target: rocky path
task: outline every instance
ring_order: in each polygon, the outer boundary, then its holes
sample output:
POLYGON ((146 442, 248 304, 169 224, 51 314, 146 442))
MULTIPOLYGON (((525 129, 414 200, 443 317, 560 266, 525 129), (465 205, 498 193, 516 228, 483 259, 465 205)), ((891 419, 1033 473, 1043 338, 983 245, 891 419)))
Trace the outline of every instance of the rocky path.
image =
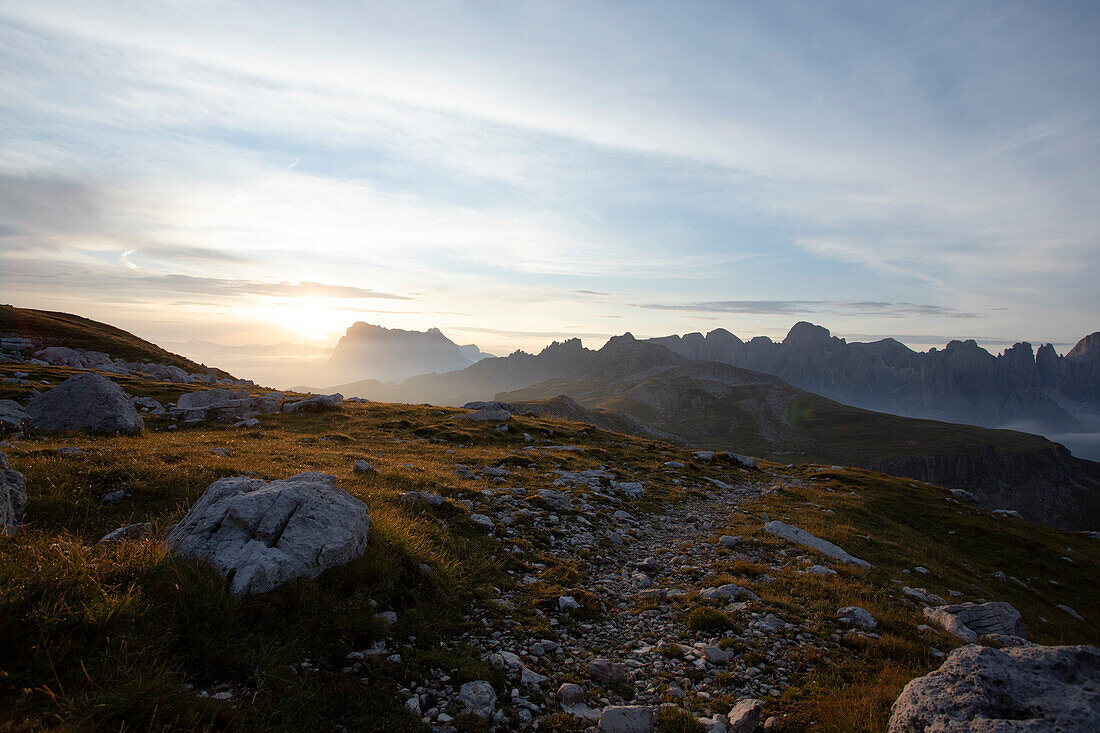
MULTIPOLYGON (((773 489, 776 477, 759 473, 752 483, 713 485, 706 499, 677 504, 656 515, 621 509, 588 514, 583 504, 572 518, 563 510, 549 522, 565 528, 553 552, 561 561, 580 565, 588 579, 579 588, 597 599, 603 612, 589 619, 579 598, 562 594, 551 611, 534 610, 551 632, 532 635, 529 624, 473 612, 469 620, 482 623, 485 632, 471 633, 461 640, 485 651, 485 660, 505 673, 514 686, 509 699, 498 701, 493 718, 501 730, 519 727, 544 728, 551 716, 570 716, 579 725, 596 726, 606 708, 638 705, 651 712, 664 704, 691 711, 709 731, 753 730, 761 703, 746 707, 745 728, 731 727, 726 715, 738 700, 778 697, 795 672, 792 652, 812 645, 827 646, 797 625, 768 612, 751 588, 713 580, 720 563, 740 559, 773 567, 774 560, 744 553, 740 538, 722 535, 739 504, 773 489), (583 519, 584 515, 605 518, 598 526, 583 519)), ((446 689, 430 684, 409 691, 409 704, 442 731, 448 722, 446 689)), ((497 601, 498 607, 513 611, 530 607, 528 589, 539 581, 529 574, 497 601)), ((460 710, 471 708, 469 696, 452 690, 460 710)), ((507 509, 491 516, 498 522, 508 519, 507 509)), ((645 722, 621 730, 650 730, 645 722)), ((771 580, 766 574, 756 579, 757 584, 771 580)))

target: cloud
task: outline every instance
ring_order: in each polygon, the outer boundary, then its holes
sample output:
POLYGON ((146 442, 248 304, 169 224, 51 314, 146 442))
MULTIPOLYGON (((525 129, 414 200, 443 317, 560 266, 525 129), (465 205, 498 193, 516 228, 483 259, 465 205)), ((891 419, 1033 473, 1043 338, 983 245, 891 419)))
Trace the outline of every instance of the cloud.
POLYGON ((127 292, 158 296, 162 303, 166 295, 206 295, 232 298, 245 296, 303 298, 414 300, 411 296, 379 291, 348 285, 316 282, 268 281, 173 274, 142 274, 133 270, 48 260, 22 260, 8 261, 8 285, 12 290, 39 291, 44 287, 57 291, 74 291, 111 295, 127 292))
POLYGON ((766 300, 732 300, 674 304, 634 304, 634 307, 657 310, 763 315, 792 315, 815 314, 882 316, 896 317, 915 316, 934 316, 958 318, 974 318, 977 314, 957 311, 943 306, 898 302, 858 301, 766 300))

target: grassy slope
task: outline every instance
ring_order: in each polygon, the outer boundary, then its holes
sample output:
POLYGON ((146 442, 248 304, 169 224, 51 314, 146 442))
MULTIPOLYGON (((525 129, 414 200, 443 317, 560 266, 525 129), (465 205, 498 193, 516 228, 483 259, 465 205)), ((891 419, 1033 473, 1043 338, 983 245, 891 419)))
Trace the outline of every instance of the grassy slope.
POLYGON ((859 463, 908 456, 975 454, 985 446, 1018 453, 1036 453, 1055 449, 1055 444, 1040 436, 1008 430, 1000 430, 891 415, 849 406, 784 385, 753 384, 724 389, 724 395, 716 397, 703 382, 685 378, 656 376, 609 395, 605 384, 586 381, 557 380, 498 395, 501 400, 520 401, 567 393, 587 408, 623 411, 672 434, 680 435, 699 446, 733 450, 787 461, 859 463), (652 395, 658 395, 669 409, 656 410, 650 402, 652 395), (771 403, 774 409, 760 407, 771 403))
POLYGON ((138 362, 147 361, 180 367, 189 372, 205 372, 205 367, 184 357, 174 354, 119 328, 67 313, 45 311, 0 305, 0 334, 12 334, 40 340, 47 346, 55 345, 104 352, 112 357, 138 362))
MULTIPOLYGON (((647 495, 632 512, 699 495, 661 478, 661 463, 674 458, 686 462, 688 475, 703 475, 686 450, 559 422, 517 417, 512 434, 445 420, 451 410, 420 406, 369 404, 317 416, 264 416, 261 429, 242 431, 216 425, 162 432, 165 422, 150 421, 151 430, 136 438, 61 437, 21 442, 6 451, 29 485, 28 522, 14 538, 0 538, 0 721, 11 718, 17 729, 298 729, 417 730, 396 694, 396 684, 425 679, 429 669, 446 669, 455 684, 475 677, 504 682, 478 659, 478 651, 437 647, 464 627, 463 612, 511 582, 507 569, 529 572, 540 551, 539 535, 505 545, 476 531, 456 504, 440 514, 406 508, 397 498, 404 491, 421 488, 476 502, 487 481, 456 478, 453 464, 491 465, 511 460, 527 432, 547 441, 585 445, 585 453, 531 456, 532 468, 512 466, 517 484, 533 489, 549 484, 552 467, 589 468, 612 462, 647 480, 647 495), (172 562, 156 539, 107 548, 93 545, 108 530, 129 522, 152 521, 159 538, 215 478, 251 471, 271 480, 307 469, 337 474, 340 486, 372 507, 372 536, 365 557, 346 566, 247 602, 229 598, 220 579, 201 564, 172 562), (372 614, 392 608, 399 616, 396 639, 417 638, 398 663, 372 658, 362 669, 344 673, 346 651, 365 648, 385 633, 372 614), (226 684, 236 693, 233 702, 205 701, 183 691, 185 682, 210 690, 226 684), (101 495, 122 487, 134 496, 120 505, 103 505, 101 495), (374 477, 352 474, 352 461, 365 457, 380 470, 374 477), (83 446, 84 456, 62 457, 60 446, 83 446), (305 658, 316 670, 290 671, 305 658), (215 446, 229 449, 228 459, 210 453, 215 446)), ((768 706, 793 729, 878 730, 900 685, 934 665, 927 648, 950 646, 948 639, 915 631, 922 617, 901 599, 897 581, 1011 602, 1021 610, 1037 641, 1100 643, 1097 626, 1075 622, 1055 606, 1066 603, 1090 620, 1100 619, 1100 544, 1089 538, 1014 520, 998 520, 975 508, 949 502, 946 491, 859 471, 828 472, 773 467, 788 487, 747 507, 728 531, 748 537, 747 550, 759 560, 789 565, 753 587, 777 613, 815 618, 823 636, 836 630, 826 620, 840 605, 861 604, 884 622, 881 640, 849 639, 827 661, 809 649, 792 689, 768 706), (798 551, 759 533, 761 511, 789 520, 877 564, 873 571, 844 571, 834 580, 796 574, 798 551), (990 578, 997 569, 1023 580, 1033 591, 990 578), (901 573, 918 564, 933 570, 927 577, 901 573)), ((575 569, 549 566, 532 590, 550 598, 581 583, 575 569)), ((716 573, 754 579, 760 567, 732 556, 716 573)), ((150 393, 170 399, 180 386, 143 384, 150 393)), ((712 704, 716 713, 727 701, 692 700, 699 712, 712 704)))

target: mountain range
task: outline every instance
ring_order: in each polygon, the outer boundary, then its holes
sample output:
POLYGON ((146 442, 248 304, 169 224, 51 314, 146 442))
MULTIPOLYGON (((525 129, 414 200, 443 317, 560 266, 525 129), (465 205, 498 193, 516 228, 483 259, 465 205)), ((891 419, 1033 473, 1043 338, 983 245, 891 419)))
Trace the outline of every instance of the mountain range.
MULTIPOLYGON (((566 395, 586 410, 622 425, 625 432, 646 436, 663 433, 695 446, 729 450, 795 463, 818 462, 861 466, 970 491, 991 508, 1012 508, 1037 521, 1078 528, 1100 525, 1100 464, 1075 458, 1061 445, 1028 433, 895 415, 851 405, 793 386, 778 376, 717 361, 723 354, 702 352, 713 360, 695 359, 671 349, 658 340, 637 340, 629 333, 611 339, 599 350, 586 349, 577 338, 552 344, 536 355, 519 352, 447 373, 414 376, 397 385, 370 380, 339 386, 341 393, 379 401, 456 405, 489 398, 514 403, 547 401, 566 395)), ((930 384, 945 384, 944 393, 986 396, 1002 394, 982 387, 981 379, 967 380, 966 359, 948 359, 930 384)), ((772 344, 772 350, 789 358, 773 360, 773 365, 814 367, 819 362, 803 335, 821 334, 816 327, 800 324, 782 345, 772 344)), ((1078 368, 1095 354, 1085 343, 1071 359, 1068 355, 1056 364, 1070 364, 1064 371, 1089 376, 1078 368)), ((865 355, 887 347, 880 345, 853 345, 856 361, 862 353, 872 375, 893 373, 865 355)), ((973 361, 998 374, 978 353, 973 361)), ((962 353, 975 354, 965 342, 962 353)), ((943 350, 954 355, 960 346, 943 350)), ((724 338, 711 338, 712 347, 724 338)))

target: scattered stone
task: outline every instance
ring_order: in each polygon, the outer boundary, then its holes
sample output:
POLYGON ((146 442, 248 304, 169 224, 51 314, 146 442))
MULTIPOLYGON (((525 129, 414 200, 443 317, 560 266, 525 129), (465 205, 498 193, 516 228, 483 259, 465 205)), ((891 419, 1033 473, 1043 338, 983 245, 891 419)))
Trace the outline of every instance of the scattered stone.
POLYGON ((890 733, 923 733, 929 731, 1005 730, 1066 731, 1100 730, 1100 649, 1090 646, 1046 646, 1034 645, 1002 649, 971 645, 955 649, 938 670, 909 682, 893 705, 888 729, 890 733))
POLYGON ((143 431, 144 423, 127 394, 114 382, 96 373, 84 372, 69 378, 56 387, 35 397, 27 404, 26 411, 32 428, 45 432, 85 431, 95 433, 112 433, 135 434, 143 431))
POLYGON ((489 720, 496 710, 497 696, 491 684, 484 680, 475 680, 461 685, 457 700, 464 707, 465 711, 485 720, 489 720))
POLYGON ((625 681, 627 669, 625 664, 617 663, 605 658, 599 658, 590 662, 586 668, 589 677, 603 685, 607 685, 625 681))
POLYGON ((877 626, 877 621, 869 612, 864 609, 857 607, 851 606, 842 608, 837 611, 837 619, 842 623, 867 631, 873 631, 877 626))
POLYGON ((815 564, 805 570, 805 573, 818 576, 838 575, 836 571, 829 567, 815 564))
POLYGON ((233 424, 234 427, 239 428, 251 428, 260 426, 261 422, 258 418, 250 417, 239 421, 233 424))
POLYGON ((315 577, 326 569, 347 563, 363 554, 369 533, 369 512, 366 505, 336 487, 336 477, 321 473, 302 473, 283 480, 268 482, 241 476, 226 478, 212 483, 183 519, 168 532, 166 541, 175 557, 204 559, 226 578, 233 593, 240 596, 267 592, 297 577, 315 577))
POLYGON ((740 537, 734 536, 724 535, 719 538, 719 546, 726 548, 733 548, 739 546, 742 541, 740 537))
POLYGON ((927 606, 938 606, 946 604, 946 600, 935 594, 931 593, 924 588, 916 588, 905 586, 902 590, 904 596, 927 606))
POLYGON ((151 523, 147 522, 143 522, 120 527, 109 533, 99 540, 98 544, 102 545, 113 544, 125 541, 144 539, 152 534, 153 527, 151 523))
POLYGON ((372 474, 377 472, 368 461, 360 459, 354 462, 353 469, 354 473, 361 474, 372 474))
POLYGON ((485 515, 478 513, 474 513, 469 516, 469 521, 484 531, 492 531, 495 525, 492 519, 485 515))
POLYGON ((638 705, 628 706, 611 706, 604 708, 599 719, 599 730, 603 733, 651 733, 654 729, 656 713, 653 707, 638 705))
POLYGON ((125 490, 119 489, 106 493, 100 501, 107 504, 115 504, 119 503, 130 496, 125 490))
POLYGON ((971 644, 976 643, 981 635, 993 634, 1013 636, 1027 639, 1027 632, 1020 614, 1012 605, 1006 602, 992 602, 981 604, 967 603, 934 607, 924 609, 925 616, 947 632, 971 644))
POLYGON ((418 491, 411 491, 401 494, 402 501, 407 504, 425 504, 431 507, 440 507, 446 502, 444 497, 430 492, 418 491))
POLYGON ((833 559, 867 568, 872 567, 871 563, 853 556, 834 544, 816 537, 809 532, 777 520, 767 522, 764 526, 765 531, 783 538, 789 541, 815 550, 833 559))
POLYGON ((702 590, 699 595, 706 600, 715 600, 736 601, 744 598, 755 601, 759 601, 759 597, 750 590, 736 584, 730 583, 717 587, 713 587, 702 590))
POLYGON ((580 608, 580 604, 576 602, 572 596, 560 596, 558 599, 558 604, 559 610, 566 611, 580 608))
POLYGON ((764 702, 758 698, 741 699, 727 715, 730 733, 753 733, 761 721, 764 702))
POLYGON ((1083 622, 1085 621, 1084 617, 1083 617, 1073 609, 1067 605, 1061 604, 1057 606, 1058 608, 1077 620, 1083 622))

